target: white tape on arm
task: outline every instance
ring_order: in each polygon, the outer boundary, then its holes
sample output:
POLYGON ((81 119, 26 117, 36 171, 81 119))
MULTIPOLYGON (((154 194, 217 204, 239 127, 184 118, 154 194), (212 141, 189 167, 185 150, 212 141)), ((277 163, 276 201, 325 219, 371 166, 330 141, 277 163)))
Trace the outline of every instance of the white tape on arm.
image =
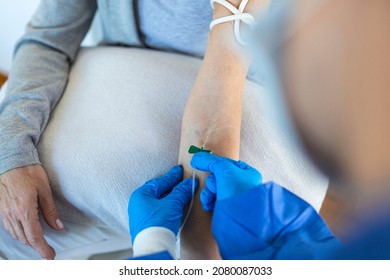
POLYGON ((238 43, 244 46, 248 44, 244 40, 241 35, 241 22, 245 23, 252 28, 255 24, 255 19, 252 15, 248 13, 243 13, 249 0, 242 0, 242 1, 238 9, 232 5, 232 4, 225 0, 210 0, 211 5, 214 9, 215 2, 223 6, 230 11, 233 15, 228 16, 219 18, 212 21, 210 25, 210 30, 212 30, 214 26, 231 21, 234 21, 234 31, 235 37, 238 43))
POLYGON ((176 237, 174 233, 170 230, 163 227, 151 227, 144 230, 137 234, 134 241, 133 246, 134 257, 138 257, 157 253, 165 251, 168 251, 173 258, 176 259, 176 237))

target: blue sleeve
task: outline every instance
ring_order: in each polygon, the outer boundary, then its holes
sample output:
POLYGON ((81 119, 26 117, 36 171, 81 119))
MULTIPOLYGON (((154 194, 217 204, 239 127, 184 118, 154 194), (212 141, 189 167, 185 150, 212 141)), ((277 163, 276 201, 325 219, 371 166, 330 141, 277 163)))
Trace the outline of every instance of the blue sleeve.
POLYGON ((360 228, 354 232, 352 238, 354 241, 344 247, 329 253, 329 259, 340 260, 390 260, 390 219, 388 212, 387 211, 382 215, 380 214, 374 217, 367 223, 360 224, 360 228))
POLYGON ((131 258, 128 260, 173 260, 172 256, 170 255, 168 251, 164 251, 162 252, 161 252, 149 255, 143 256, 141 257, 131 258))
POLYGON ((217 241, 223 259, 320 259, 325 258, 326 252, 339 245, 338 241, 333 235, 317 212, 307 203, 279 185, 271 182, 232 198, 220 201, 215 205, 212 228, 214 236, 217 241))

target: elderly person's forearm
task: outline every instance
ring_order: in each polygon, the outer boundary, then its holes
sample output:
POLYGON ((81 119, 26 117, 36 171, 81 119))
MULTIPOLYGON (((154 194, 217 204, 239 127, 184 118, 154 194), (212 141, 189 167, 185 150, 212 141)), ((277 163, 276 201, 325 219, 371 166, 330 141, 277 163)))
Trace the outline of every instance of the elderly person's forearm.
MULTIPOLYGON (((187 151, 191 144, 200 147, 206 142, 205 148, 210 150, 219 155, 238 159, 240 147, 241 114, 242 104, 242 97, 248 66, 248 60, 243 54, 241 47, 235 41, 231 25, 227 24, 218 26, 211 32, 205 58, 188 101, 183 118, 180 152, 180 162, 184 167, 186 177, 190 177, 192 170, 189 164, 191 156, 187 151)), ((219 252, 211 234, 211 215, 202 210, 199 201, 199 195, 196 195, 194 204, 188 221, 181 235, 181 259, 214 259, 219 258, 219 252)), ((203 188, 206 175, 196 172, 203 188)))

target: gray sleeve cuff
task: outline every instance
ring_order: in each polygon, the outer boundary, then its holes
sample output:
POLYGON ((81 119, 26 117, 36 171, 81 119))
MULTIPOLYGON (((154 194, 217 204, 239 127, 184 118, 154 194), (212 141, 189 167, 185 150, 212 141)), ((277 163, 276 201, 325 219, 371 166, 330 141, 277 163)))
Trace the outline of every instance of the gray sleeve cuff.
POLYGON ((14 155, 3 158, 0 158, 0 175, 10 170, 30 165, 39 164, 41 164, 39 158, 38 153, 35 147, 33 145, 30 149, 31 152, 17 153, 14 154, 14 155))

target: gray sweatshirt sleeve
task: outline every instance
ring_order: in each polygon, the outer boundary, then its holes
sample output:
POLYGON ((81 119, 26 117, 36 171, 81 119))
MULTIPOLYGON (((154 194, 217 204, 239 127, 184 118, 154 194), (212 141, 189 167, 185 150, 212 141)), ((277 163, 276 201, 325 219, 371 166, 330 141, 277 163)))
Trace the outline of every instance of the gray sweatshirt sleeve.
POLYGON ((40 163, 36 147, 40 137, 48 121, 51 112, 61 97, 67 83, 70 65, 74 59, 80 47, 81 42, 88 30, 97 8, 95 0, 42 0, 39 7, 27 27, 25 34, 17 44, 11 72, 9 77, 6 95, 0 106, 0 174, 19 167, 40 163))

